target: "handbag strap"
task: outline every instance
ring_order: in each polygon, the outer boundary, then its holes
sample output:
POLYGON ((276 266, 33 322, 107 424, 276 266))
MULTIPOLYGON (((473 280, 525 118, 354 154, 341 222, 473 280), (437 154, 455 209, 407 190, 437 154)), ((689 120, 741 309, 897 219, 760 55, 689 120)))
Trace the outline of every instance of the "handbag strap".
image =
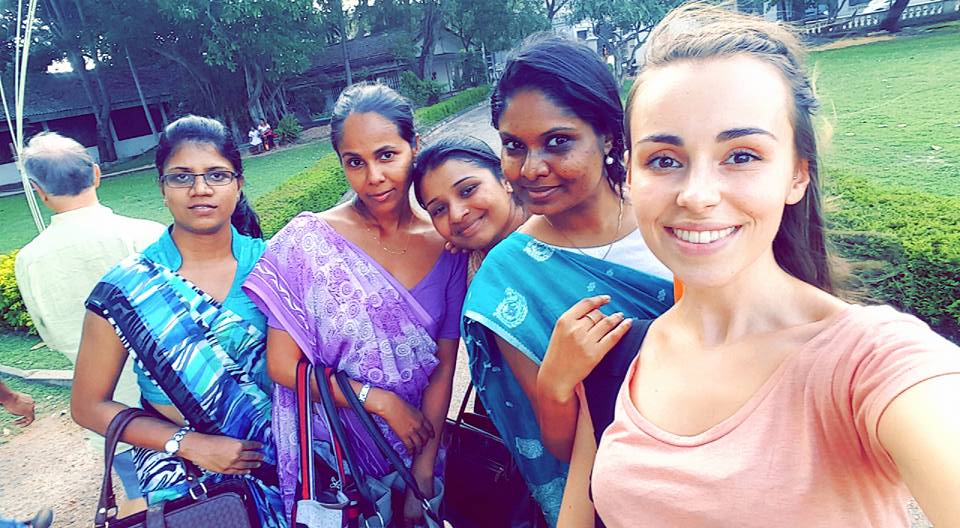
POLYGON ((468 384, 456 417, 455 424, 458 427, 463 423, 464 417, 468 403, 474 387, 472 381, 468 383, 468 384))
MULTIPOLYGON (((97 528, 103 528, 115 520, 118 513, 115 494, 111 475, 116 447, 120 440, 125 429, 137 418, 156 418, 153 414, 145 410, 137 408, 124 408, 111 421, 105 433, 104 460, 104 472, 101 484, 101 489, 94 521, 97 528)), ((205 490, 198 494, 194 491, 193 483, 198 483, 202 473, 196 465, 189 461, 181 458, 186 471, 186 479, 191 485, 191 496, 199 497, 205 494, 205 490)))
POLYGON ((421 504, 425 514, 439 526, 444 525, 430 506, 428 498, 424 496, 411 472, 396 453, 387 443, 382 433, 357 397, 344 371, 337 371, 335 377, 351 408, 355 411, 364 427, 372 438, 379 451, 385 456, 421 504))
POLYGON ((95 527, 100 528, 106 526, 108 522, 114 520, 117 514, 117 505, 112 480, 112 470, 115 451, 123 432, 132 421, 139 417, 150 417, 149 413, 140 409, 132 408, 126 408, 119 412, 110 422, 105 433, 104 462, 104 470, 95 518, 95 527))
MULTIPOLYGON (((330 378, 332 369, 327 368, 313 368, 321 397, 321 404, 325 414, 339 463, 345 462, 350 474, 356 482, 359 495, 359 510, 368 520, 379 515, 376 508, 376 502, 370 494, 370 490, 365 484, 365 475, 355 462, 350 448, 347 442, 347 438, 344 427, 336 408, 332 393, 330 378)), ((352 388, 349 393, 353 395, 352 388)), ((344 481, 344 489, 346 485, 344 481)))
POLYGON ((297 366, 296 386, 298 427, 300 484, 297 491, 297 499, 306 499, 315 500, 316 496, 312 450, 313 438, 311 408, 312 410, 312 400, 310 388, 310 363, 302 359, 297 366))

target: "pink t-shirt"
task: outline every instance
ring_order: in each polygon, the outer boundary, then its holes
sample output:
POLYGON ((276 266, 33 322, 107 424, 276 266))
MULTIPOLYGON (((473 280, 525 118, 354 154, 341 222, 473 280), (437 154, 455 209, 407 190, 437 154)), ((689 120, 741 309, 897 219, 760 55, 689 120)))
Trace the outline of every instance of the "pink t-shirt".
POLYGON ((695 437, 667 433, 642 417, 630 399, 629 389, 636 366, 636 359, 618 395, 614 420, 602 436, 593 470, 592 495, 598 512, 607 527, 670 526, 804 527, 909 526, 905 506, 909 496, 893 462, 879 442, 876 430, 882 413, 899 394, 922 381, 945 374, 960 373, 960 349, 938 335, 919 320, 886 307, 851 306, 827 328, 783 362, 766 383, 732 416, 695 437))

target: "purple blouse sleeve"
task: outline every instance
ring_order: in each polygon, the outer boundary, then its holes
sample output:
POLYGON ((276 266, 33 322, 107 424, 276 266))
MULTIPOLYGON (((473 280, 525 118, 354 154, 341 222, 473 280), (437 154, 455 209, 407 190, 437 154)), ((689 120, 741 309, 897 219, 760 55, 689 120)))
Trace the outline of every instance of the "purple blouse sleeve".
POLYGON ((468 255, 464 253, 454 254, 454 260, 451 266, 446 291, 446 304, 437 339, 458 339, 460 335, 460 319, 467 286, 467 267, 468 255))

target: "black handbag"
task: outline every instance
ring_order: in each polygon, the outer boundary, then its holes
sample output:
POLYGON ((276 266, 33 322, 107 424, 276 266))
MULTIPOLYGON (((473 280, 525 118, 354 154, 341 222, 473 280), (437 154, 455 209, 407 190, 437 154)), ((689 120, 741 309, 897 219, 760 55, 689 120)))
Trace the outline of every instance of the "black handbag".
POLYGON ((115 449, 124 430, 133 419, 153 416, 142 409, 128 408, 117 414, 107 428, 104 456, 104 474, 94 524, 98 528, 191 528, 195 527, 224 528, 258 528, 260 524, 255 504, 246 479, 228 479, 216 484, 209 485, 199 480, 202 474, 199 469, 189 461, 183 460, 187 474, 187 480, 191 486, 186 496, 152 505, 146 510, 123 518, 117 519, 117 508, 111 473, 115 449))
POLYGON ((445 475, 446 491, 444 510, 447 517, 456 528, 487 528, 508 527, 527 528, 547 526, 538 504, 533 499, 510 453, 493 424, 478 401, 473 412, 467 412, 467 405, 473 389, 472 383, 467 389, 455 420, 446 420, 445 433, 449 442, 445 475))

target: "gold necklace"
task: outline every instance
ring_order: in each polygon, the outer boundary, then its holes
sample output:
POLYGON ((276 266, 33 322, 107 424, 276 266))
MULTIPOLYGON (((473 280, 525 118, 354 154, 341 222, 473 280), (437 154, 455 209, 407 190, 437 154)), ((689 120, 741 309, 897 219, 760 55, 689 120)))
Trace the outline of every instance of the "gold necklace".
MULTIPOLYGON (((623 198, 621 198, 619 202, 619 208, 617 228, 614 239, 608 244, 603 256, 599 259, 605 261, 612 249, 613 244, 616 242, 622 227, 623 209, 623 198)), ((595 258, 585 252, 570 239, 564 232, 552 224, 547 216, 545 214, 543 217, 546 222, 556 231, 575 249, 582 254, 591 258, 595 258)))
MULTIPOLYGON (((411 235, 408 231, 403 248, 400 250, 394 250, 389 248, 384 245, 379 234, 379 230, 375 231, 365 221, 363 225, 368 234, 376 241, 382 250, 390 254, 397 255, 406 255, 408 248, 411 235)), ((358 205, 359 200, 357 199, 351 204, 363 220, 367 217, 358 205)))

